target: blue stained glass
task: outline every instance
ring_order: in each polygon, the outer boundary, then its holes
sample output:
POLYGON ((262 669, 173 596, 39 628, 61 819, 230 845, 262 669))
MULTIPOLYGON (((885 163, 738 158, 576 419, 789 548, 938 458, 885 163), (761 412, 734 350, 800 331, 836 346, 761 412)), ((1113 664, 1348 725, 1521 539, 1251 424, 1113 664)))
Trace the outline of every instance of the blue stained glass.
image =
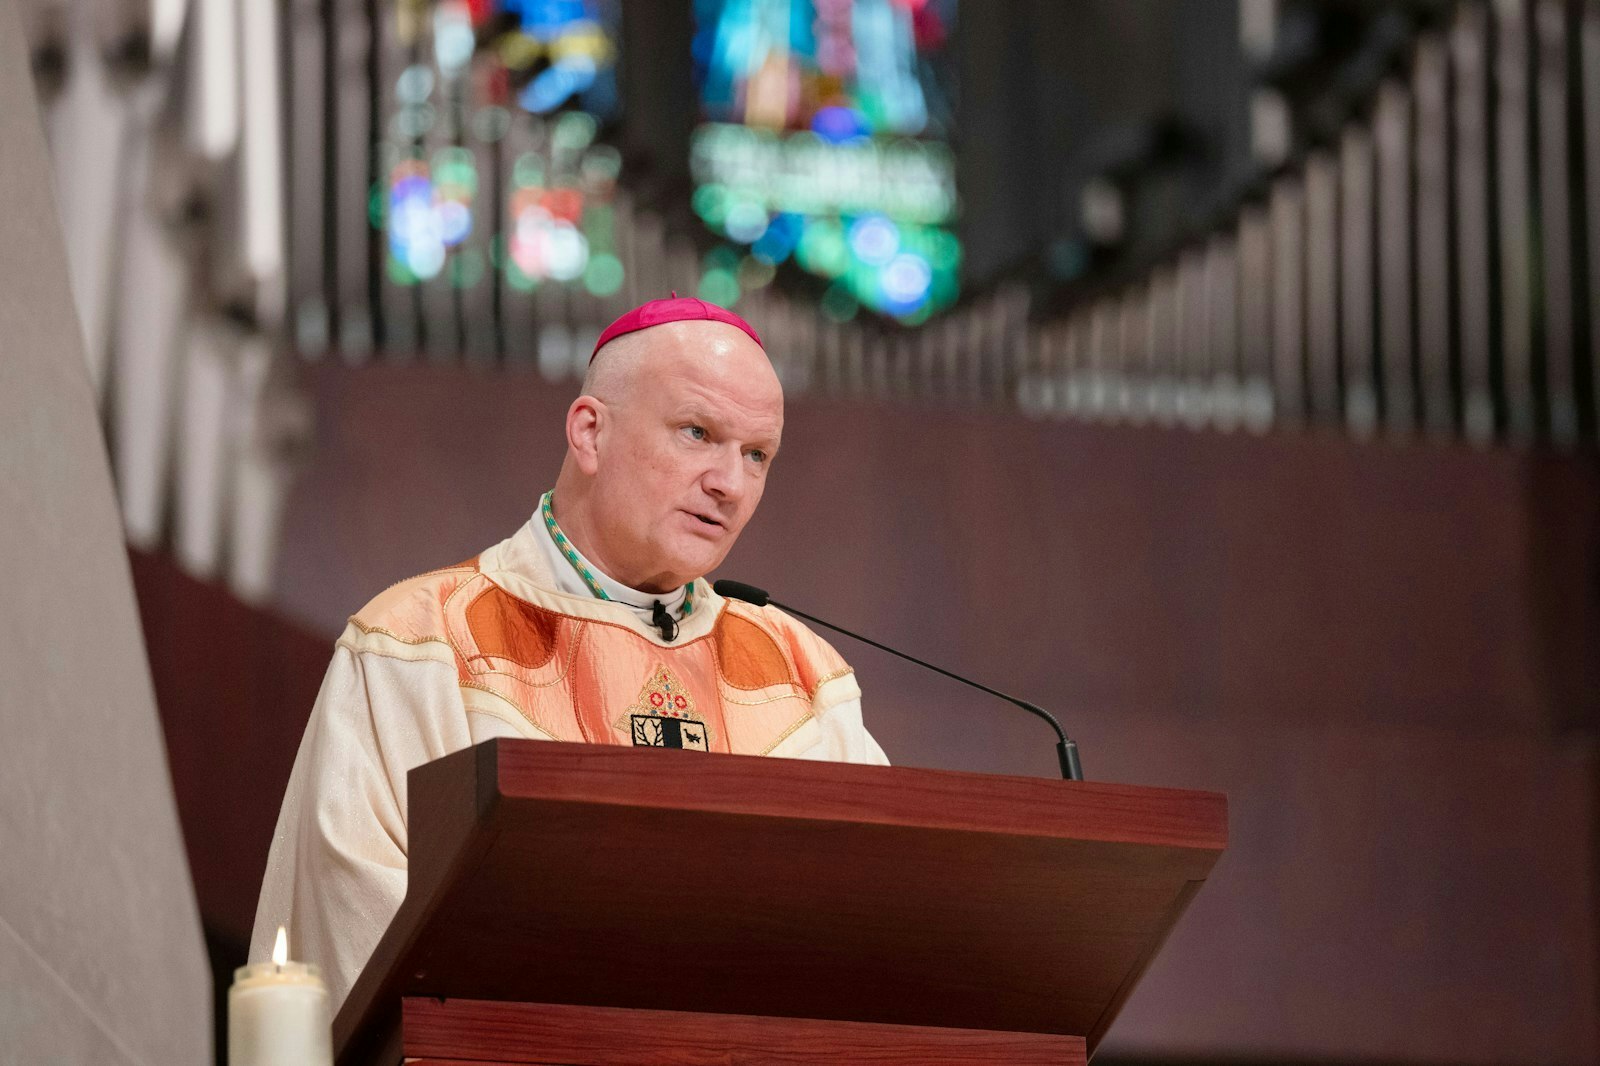
MULTIPOLYGON (((959 240, 947 228, 956 216, 955 166, 946 139, 951 131, 954 54, 948 47, 955 20, 956 0, 694 0, 695 31, 692 54, 705 124, 696 133, 689 162, 698 188, 695 209, 711 230, 750 249, 752 269, 741 269, 740 280, 757 289, 772 279, 760 269, 793 260, 803 269, 846 286, 851 300, 836 296, 830 309, 840 318, 854 314, 854 302, 910 322, 954 302, 961 259, 959 240)), ((734 292, 733 278, 702 279, 721 298, 734 292)))

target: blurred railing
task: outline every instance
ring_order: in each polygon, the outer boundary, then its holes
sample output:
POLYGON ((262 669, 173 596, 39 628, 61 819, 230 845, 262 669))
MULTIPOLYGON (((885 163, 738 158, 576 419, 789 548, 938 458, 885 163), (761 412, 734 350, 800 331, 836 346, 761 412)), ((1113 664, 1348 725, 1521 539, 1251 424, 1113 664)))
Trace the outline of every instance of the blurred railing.
MULTIPOLYGON (((1323 423, 1361 435, 1419 433, 1571 446, 1596 439, 1600 221, 1600 1, 1472 0, 1375 9, 1372 36, 1331 72, 1312 47, 1314 78, 1266 58, 1253 116, 1259 139, 1283 141, 1270 172, 1215 223, 1159 259, 1049 295, 1034 276, 995 284, 918 329, 866 317, 833 322, 806 296, 776 286, 748 293, 738 307, 762 328, 791 390, 1016 406, 1032 414, 1221 428, 1323 423)), ((316 154, 323 168, 294 168, 291 280, 293 331, 303 354, 472 361, 533 368, 554 379, 580 373, 595 334, 624 307, 670 290, 695 291, 702 264, 689 227, 677 227, 669 199, 626 175, 609 194, 624 284, 604 297, 567 285, 515 292, 496 268, 470 288, 441 278, 398 292, 383 273, 382 233, 369 223, 386 97, 371 86, 391 81, 400 61, 384 43, 378 9, 297 0, 290 23, 292 155, 316 154)), ((458 134, 486 176, 504 169, 503 146, 458 134)), ((484 227, 503 234, 506 220, 482 206, 484 227)))
POLYGON ((1033 409, 1072 415, 1219 426, 1312 423, 1346 426, 1354 434, 1457 434, 1473 441, 1547 441, 1561 448, 1596 439, 1600 329, 1600 3, 1557 0, 1456 3, 1437 24, 1405 43, 1397 69, 1376 69, 1369 89, 1353 100, 1308 99, 1286 121, 1311 124, 1312 140, 1216 226, 1150 267, 1081 301, 1035 331, 1018 399, 1033 409))

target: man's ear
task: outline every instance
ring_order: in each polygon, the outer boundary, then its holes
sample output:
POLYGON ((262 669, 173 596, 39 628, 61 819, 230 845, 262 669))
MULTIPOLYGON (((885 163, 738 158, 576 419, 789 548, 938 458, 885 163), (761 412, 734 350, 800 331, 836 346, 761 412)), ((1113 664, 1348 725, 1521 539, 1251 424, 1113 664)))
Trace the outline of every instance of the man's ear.
POLYGON ((598 467, 599 438, 608 415, 605 404, 594 396, 582 395, 577 398, 568 409, 566 420, 566 433, 569 449, 582 473, 588 476, 594 476, 598 467))

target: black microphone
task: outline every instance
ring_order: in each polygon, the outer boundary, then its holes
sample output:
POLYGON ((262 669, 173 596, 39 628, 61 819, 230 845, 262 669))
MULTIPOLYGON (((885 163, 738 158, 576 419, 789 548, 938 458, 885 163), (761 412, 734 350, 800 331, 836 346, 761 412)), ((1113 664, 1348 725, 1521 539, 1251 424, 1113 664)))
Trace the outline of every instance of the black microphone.
POLYGON ((784 604, 771 599, 765 590, 737 581, 724 579, 713 582, 713 591, 726 598, 740 600, 758 606, 772 605, 793 614, 1006 701, 1046 721, 1058 736, 1057 753, 1064 780, 1083 781, 1083 776, 1079 754, 1075 742, 1068 738, 1056 718, 1049 712, 1035 705, 974 681, 784 604))

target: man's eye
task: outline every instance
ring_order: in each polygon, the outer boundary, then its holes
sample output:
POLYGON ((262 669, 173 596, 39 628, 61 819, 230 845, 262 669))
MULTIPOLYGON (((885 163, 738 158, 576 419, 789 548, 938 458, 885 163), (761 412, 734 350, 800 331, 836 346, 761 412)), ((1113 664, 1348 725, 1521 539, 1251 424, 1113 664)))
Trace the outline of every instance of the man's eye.
POLYGON ((696 425, 691 425, 685 428, 685 432, 694 440, 702 440, 706 439, 706 432, 703 427, 696 425))
POLYGON ((748 458, 759 465, 765 463, 768 457, 766 453, 759 449, 751 449, 746 453, 748 458))

